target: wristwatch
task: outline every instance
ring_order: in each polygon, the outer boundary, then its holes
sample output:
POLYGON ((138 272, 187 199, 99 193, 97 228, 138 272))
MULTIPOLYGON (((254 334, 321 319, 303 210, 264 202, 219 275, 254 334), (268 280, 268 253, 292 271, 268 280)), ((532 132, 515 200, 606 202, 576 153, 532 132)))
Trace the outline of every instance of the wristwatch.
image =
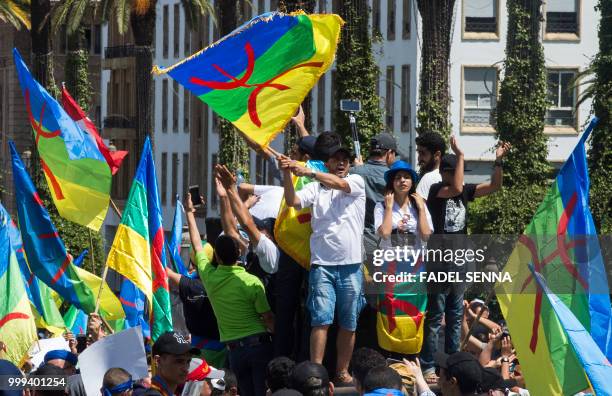
POLYGON ((505 356, 504 355, 501 359, 501 363, 509 363, 509 358, 505 356))
POLYGON ((312 171, 310 174, 310 176, 312 179, 316 179, 316 173, 317 173, 316 171, 312 171))

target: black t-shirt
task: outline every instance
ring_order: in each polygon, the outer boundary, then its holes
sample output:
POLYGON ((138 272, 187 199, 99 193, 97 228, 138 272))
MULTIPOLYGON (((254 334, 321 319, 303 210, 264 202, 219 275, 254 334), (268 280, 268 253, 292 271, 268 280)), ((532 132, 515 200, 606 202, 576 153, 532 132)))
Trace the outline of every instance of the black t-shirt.
POLYGON ((440 198, 436 196, 443 186, 441 182, 431 185, 427 201, 427 207, 431 216, 434 228, 434 234, 467 234, 467 215, 468 201, 473 201, 477 184, 465 184, 463 188, 463 192, 457 196, 452 198, 440 198))
POLYGON ((207 295, 200 279, 192 279, 185 276, 181 276, 178 289, 180 298, 183 304, 183 312, 187 328, 191 334, 201 337, 216 340, 220 339, 216 318, 209 299, 207 295))

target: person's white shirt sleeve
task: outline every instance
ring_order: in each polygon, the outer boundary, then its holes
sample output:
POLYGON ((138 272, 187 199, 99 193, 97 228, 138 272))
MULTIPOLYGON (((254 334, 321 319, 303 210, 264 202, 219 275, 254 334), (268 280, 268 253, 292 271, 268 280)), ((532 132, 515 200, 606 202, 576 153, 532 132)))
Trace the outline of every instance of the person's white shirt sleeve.
POLYGON ((384 213, 385 209, 382 202, 378 202, 375 206, 374 211, 374 229, 376 234, 378 235, 378 230, 379 228, 382 224, 384 217, 384 213))
POLYGON ((302 187, 303 188, 295 193, 300 202, 299 207, 302 208, 311 207, 313 204, 316 198, 318 187, 318 182, 311 182, 302 187))
POLYGON ((268 273, 272 274, 277 272, 278 268, 279 258, 279 251, 277 247, 267 236, 262 233, 256 247, 255 247, 254 251, 258 258, 261 268, 268 273))
POLYGON ((351 196, 356 196, 365 195, 365 181, 360 175, 356 174, 349 174, 345 179, 348 183, 350 188, 350 192, 348 194, 351 196))
POLYGON ((437 182, 441 181, 441 177, 440 172, 436 170, 427 173, 422 177, 417 186, 416 191, 424 200, 427 200, 429 193, 430 187, 437 182))

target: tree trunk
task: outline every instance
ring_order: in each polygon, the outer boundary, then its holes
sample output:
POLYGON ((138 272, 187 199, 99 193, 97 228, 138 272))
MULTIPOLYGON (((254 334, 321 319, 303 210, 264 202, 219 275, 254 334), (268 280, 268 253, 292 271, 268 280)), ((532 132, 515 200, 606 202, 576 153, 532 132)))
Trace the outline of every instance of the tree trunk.
POLYGON ((89 78, 88 59, 89 55, 86 43, 83 26, 80 26, 75 33, 68 36, 68 49, 65 62, 65 75, 66 87, 70 93, 82 109, 87 113, 90 107, 90 102, 93 93, 89 78))
POLYGON ((153 61, 153 37, 155 32, 156 0, 151 0, 148 10, 141 16, 132 11, 130 18, 130 24, 133 33, 135 45, 135 80, 136 98, 135 102, 136 110, 136 132, 139 152, 135 153, 138 159, 146 137, 150 137, 153 153, 155 148, 154 141, 153 124, 152 120, 153 114, 152 110, 153 98, 152 83, 153 81, 151 73, 153 61))
MULTIPOLYGON (((245 142, 240 133, 228 120, 218 117, 220 138, 219 149, 219 163, 228 166, 229 169, 236 172, 240 171, 243 175, 245 180, 249 181, 249 150, 245 142)), ((236 0, 221 0, 217 2, 217 11, 220 27, 220 36, 222 37, 228 34, 237 27, 237 5, 236 0)))
POLYGON ((422 37, 421 72, 419 90, 420 103, 417 114, 418 124, 417 130, 419 134, 431 131, 436 131, 447 137, 450 135, 449 110, 450 101, 449 86, 449 62, 451 45, 450 41, 455 0, 416 0, 422 20, 422 37))
POLYGON ((546 72, 544 60, 543 47, 540 41, 540 28, 542 0, 509 0, 507 4, 508 12, 508 27, 504 79, 501 84, 499 102, 497 106, 496 121, 497 136, 502 140, 509 141, 513 146, 512 154, 506 157, 504 168, 504 185, 509 186, 544 185, 549 176, 550 167, 547 158, 547 138, 544 132, 544 119, 548 105, 546 81, 546 72))
MULTIPOLYGON (((309 14, 314 12, 316 4, 316 0, 279 0, 279 9, 281 12, 290 13, 295 11, 302 10, 309 14)), ((285 129, 284 142, 285 152, 288 153, 297 140, 298 134, 296 127, 291 122, 285 129)), ((312 97, 311 92, 309 92, 302 103, 302 107, 305 115, 305 126, 308 131, 312 131, 312 97)))
MULTIPOLYGON (((357 115, 357 122, 358 134, 362 149, 362 156, 367 158, 367 151, 371 137, 383 130, 382 113, 380 106, 380 99, 376 90, 379 69, 372 55, 372 46, 368 23, 369 8, 366 0, 351 0, 343 2, 343 6, 339 8, 339 13, 346 23, 341 34, 341 38, 337 51, 336 74, 336 94, 332 93, 336 103, 341 99, 351 99, 360 101, 362 110, 357 115)), ((344 141, 352 148, 353 142, 347 113, 340 111, 339 106, 334 104, 331 111, 335 113, 335 121, 331 128, 343 137, 344 141)))

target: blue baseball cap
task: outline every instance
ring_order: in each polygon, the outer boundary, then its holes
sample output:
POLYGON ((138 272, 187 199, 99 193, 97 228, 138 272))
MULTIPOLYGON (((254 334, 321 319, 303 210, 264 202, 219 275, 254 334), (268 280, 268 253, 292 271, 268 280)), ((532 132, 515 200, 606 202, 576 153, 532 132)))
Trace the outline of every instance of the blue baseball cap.
POLYGON ((411 174, 413 183, 417 183, 419 179, 417 174, 412 168, 406 161, 398 160, 392 164, 390 168, 385 172, 384 177, 386 183, 389 184, 394 179, 396 173, 400 171, 405 171, 411 174))

